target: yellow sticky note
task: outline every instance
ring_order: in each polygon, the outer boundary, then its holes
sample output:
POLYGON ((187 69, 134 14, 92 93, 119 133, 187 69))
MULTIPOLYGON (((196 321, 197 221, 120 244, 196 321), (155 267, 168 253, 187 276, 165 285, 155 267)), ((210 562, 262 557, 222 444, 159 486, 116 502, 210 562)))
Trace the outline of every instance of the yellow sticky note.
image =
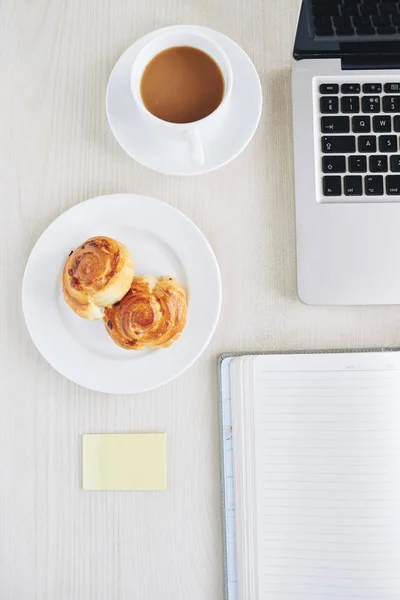
POLYGON ((151 434, 89 434, 83 435, 83 490, 166 490, 166 433, 153 433, 151 434))

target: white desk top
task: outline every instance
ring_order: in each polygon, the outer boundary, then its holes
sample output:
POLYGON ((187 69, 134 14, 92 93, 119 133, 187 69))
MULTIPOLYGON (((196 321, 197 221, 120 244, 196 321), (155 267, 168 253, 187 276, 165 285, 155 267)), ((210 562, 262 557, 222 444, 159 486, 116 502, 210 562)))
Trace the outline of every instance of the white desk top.
POLYGON ((393 346, 400 344, 399 307, 339 308, 309 308, 296 300, 290 85, 291 53, 299 0, 147 0, 20 2, 3 0, 0 10, 0 189, 0 281, 3 292, 0 304, 0 600, 222 600, 223 594, 216 355, 222 351, 393 346), (75 386, 50 368, 34 348, 22 319, 20 297, 21 279, 28 254, 42 230, 59 214, 76 203, 100 193, 136 191, 168 201, 183 211, 203 229, 215 249, 222 271, 224 299, 220 324, 211 345, 200 361, 182 377, 161 390, 135 397, 102 396, 75 386), (202 24, 222 31, 243 46, 253 59, 261 77, 265 97, 263 117, 254 141, 238 159, 219 171, 196 179, 177 179, 155 174, 133 162, 117 145, 108 128, 103 105, 107 78, 118 56, 137 38, 152 29, 174 23, 202 24), (87 432, 159 431, 168 432, 168 491, 164 493, 85 493, 80 490, 80 434, 87 432))

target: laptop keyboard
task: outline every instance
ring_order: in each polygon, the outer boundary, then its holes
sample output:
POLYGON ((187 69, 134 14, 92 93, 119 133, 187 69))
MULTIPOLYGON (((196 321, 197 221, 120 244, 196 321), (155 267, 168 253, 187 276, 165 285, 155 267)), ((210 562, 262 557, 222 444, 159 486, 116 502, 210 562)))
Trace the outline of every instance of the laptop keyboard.
POLYGON ((394 35, 400 32, 400 0, 311 0, 315 31, 317 36, 349 36, 358 35, 362 36, 381 35, 394 35))
POLYGON ((320 191, 322 202, 375 201, 400 201, 400 82, 381 82, 377 81, 359 82, 353 81, 336 83, 327 81, 317 83, 317 93, 319 114, 320 157, 322 174, 320 191))

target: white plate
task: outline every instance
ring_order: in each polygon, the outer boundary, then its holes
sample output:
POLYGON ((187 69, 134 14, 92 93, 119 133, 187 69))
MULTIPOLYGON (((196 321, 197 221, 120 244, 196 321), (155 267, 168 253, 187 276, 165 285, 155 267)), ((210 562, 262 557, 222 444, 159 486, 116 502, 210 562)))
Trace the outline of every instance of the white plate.
POLYGON ((116 64, 110 76, 106 97, 106 107, 109 124, 116 139, 125 151, 140 164, 159 172, 170 175, 199 175, 216 169, 228 163, 240 154, 251 140, 258 126, 262 109, 262 92, 259 78, 253 63, 243 49, 228 37, 216 31, 204 27, 194 26, 172 26, 152 32, 137 41, 125 51, 116 64), (233 83, 231 100, 225 118, 218 126, 203 124, 201 133, 204 145, 206 162, 200 167, 192 165, 183 137, 176 139, 158 136, 143 118, 133 99, 130 88, 130 72, 136 56, 148 41, 161 32, 176 31, 183 27, 187 31, 206 34, 213 39, 224 49, 230 60, 233 72, 233 83))
POLYGON ((31 252, 25 271, 22 290, 23 311, 29 332, 39 352, 57 371, 75 383, 96 391, 119 394, 138 393, 161 386, 179 375, 195 362, 210 341, 218 320, 221 304, 221 278, 216 258, 207 240, 197 227, 184 215, 166 203, 147 197, 130 194, 115 194, 92 199, 77 205, 61 215, 46 229, 31 252), (178 341, 168 349, 146 350, 139 352, 123 350, 114 344, 105 329, 103 321, 88 321, 77 316, 64 302, 61 289, 61 273, 66 258, 71 250, 90 237, 102 235, 112 237, 126 245, 135 261, 137 274, 172 275, 186 288, 188 296, 188 314, 187 325, 178 341))

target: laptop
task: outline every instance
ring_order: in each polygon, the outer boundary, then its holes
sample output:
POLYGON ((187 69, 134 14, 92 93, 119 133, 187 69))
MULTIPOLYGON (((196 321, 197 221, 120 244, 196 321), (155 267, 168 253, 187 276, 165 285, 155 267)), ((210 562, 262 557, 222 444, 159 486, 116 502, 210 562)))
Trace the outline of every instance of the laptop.
POLYGON ((299 297, 304 303, 314 305, 355 305, 400 304, 400 0, 302 0, 294 49, 295 64, 292 75, 295 175, 298 290, 299 297))

